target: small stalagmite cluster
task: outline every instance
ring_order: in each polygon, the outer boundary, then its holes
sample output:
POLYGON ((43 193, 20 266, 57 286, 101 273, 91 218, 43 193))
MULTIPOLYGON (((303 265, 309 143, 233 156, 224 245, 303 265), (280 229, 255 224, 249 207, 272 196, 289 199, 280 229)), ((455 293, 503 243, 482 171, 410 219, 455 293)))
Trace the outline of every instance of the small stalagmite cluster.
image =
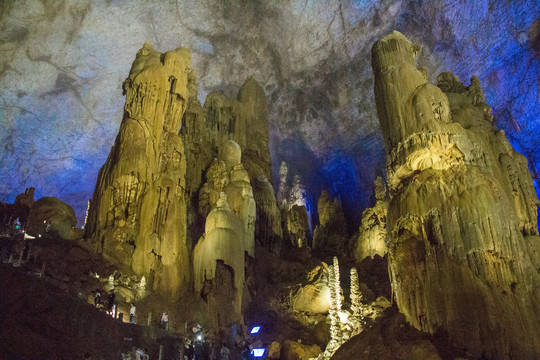
POLYGON ((443 329, 455 344, 466 349, 472 357, 533 359, 540 355, 540 326, 538 321, 540 305, 540 243, 536 215, 538 202, 525 158, 513 150, 504 133, 493 125, 490 107, 486 104, 478 79, 473 77, 469 86, 463 85, 456 76, 445 72, 438 77, 439 87, 428 83, 425 73, 415 67, 415 57, 419 49, 401 34, 395 32, 375 43, 372 50, 372 62, 375 78, 375 94, 378 113, 387 151, 387 179, 390 195, 387 220, 389 268, 394 295, 400 310, 414 327, 432 333, 443 329))

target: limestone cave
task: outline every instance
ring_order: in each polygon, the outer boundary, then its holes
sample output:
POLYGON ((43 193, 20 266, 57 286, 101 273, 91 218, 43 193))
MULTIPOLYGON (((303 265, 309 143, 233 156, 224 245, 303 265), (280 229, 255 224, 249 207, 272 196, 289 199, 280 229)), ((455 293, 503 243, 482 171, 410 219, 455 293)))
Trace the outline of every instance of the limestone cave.
POLYGON ((201 0, 149 1, 7 0, 0 3, 0 139, 0 359, 145 359, 166 360, 540 359, 540 201, 540 1, 293 0, 201 0))

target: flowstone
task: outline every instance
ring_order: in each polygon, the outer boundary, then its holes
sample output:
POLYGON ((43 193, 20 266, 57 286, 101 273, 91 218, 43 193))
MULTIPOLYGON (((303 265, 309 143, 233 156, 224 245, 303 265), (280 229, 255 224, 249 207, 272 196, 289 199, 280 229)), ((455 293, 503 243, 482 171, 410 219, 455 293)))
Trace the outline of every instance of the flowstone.
POLYGON ((179 48, 162 54, 154 50, 148 42, 138 52, 127 79, 123 82, 123 89, 126 99, 123 118, 118 135, 106 162, 99 172, 96 188, 91 203, 86 230, 86 234, 100 252, 131 268, 135 273, 148 279, 147 287, 177 299, 190 281, 190 249, 186 240, 186 164, 183 141, 178 135, 182 117, 187 107, 188 91, 188 75, 191 61, 189 49, 179 48))
POLYGON ((374 44, 372 51, 372 65, 375 77, 375 95, 378 113, 387 151, 387 174, 390 197, 387 222, 389 267, 394 295, 399 309, 415 328, 432 333, 442 329, 456 345, 467 349, 471 357, 532 359, 540 357, 540 322, 540 276, 537 271, 540 266, 538 229, 536 215, 538 201, 525 158, 514 151, 502 131, 493 126, 489 107, 485 102, 478 80, 473 78, 470 86, 464 86, 454 75, 444 74, 439 77, 440 88, 428 83, 423 73, 415 68, 415 55, 420 50, 397 31, 374 44))

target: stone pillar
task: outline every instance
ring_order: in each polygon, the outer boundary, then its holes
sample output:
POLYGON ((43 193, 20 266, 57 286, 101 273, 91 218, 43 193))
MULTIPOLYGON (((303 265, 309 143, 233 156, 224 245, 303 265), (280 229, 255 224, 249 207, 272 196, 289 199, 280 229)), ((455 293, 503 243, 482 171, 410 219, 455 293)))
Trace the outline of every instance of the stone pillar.
POLYGON ((432 333, 443 329, 457 346, 466 348, 472 357, 533 359, 540 357, 540 274, 540 242, 536 217, 537 199, 524 157, 513 150, 502 131, 493 126, 490 115, 491 109, 478 93, 479 85, 477 79, 467 88, 452 74, 441 77, 441 88, 428 83, 424 72, 415 68, 415 56, 420 49, 396 31, 375 43, 372 52, 372 64, 375 77, 375 96, 379 118, 387 152, 387 179, 390 195, 387 220, 389 268, 394 295, 399 309, 414 327, 432 333))

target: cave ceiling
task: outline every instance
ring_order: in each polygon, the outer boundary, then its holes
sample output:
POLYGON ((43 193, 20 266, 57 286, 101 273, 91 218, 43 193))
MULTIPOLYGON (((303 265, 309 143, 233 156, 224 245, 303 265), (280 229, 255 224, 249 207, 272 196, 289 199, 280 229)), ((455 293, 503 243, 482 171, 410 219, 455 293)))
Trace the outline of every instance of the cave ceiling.
POLYGON ((80 222, 94 188, 98 171, 105 161, 121 123, 124 100, 121 89, 137 50, 148 40, 158 52, 185 46, 192 49, 192 65, 197 71, 200 102, 214 89, 233 97, 247 77, 252 75, 265 90, 269 105, 270 148, 275 176, 283 159, 288 163, 291 175, 300 174, 315 201, 323 187, 342 198, 345 207, 353 217, 374 200, 372 183, 375 176, 384 174, 384 148, 374 102, 370 50, 375 41, 393 30, 400 31, 423 48, 417 63, 427 69, 431 82, 442 71, 454 71, 466 85, 472 75, 478 74, 498 126, 505 130, 513 145, 529 159, 531 170, 537 181, 540 168, 540 117, 539 94, 540 64, 540 1, 369 1, 365 0, 291 1, 105 1, 2 1, 0 9, 0 201, 10 202, 27 187, 36 187, 36 197, 56 196, 75 207, 80 222))

